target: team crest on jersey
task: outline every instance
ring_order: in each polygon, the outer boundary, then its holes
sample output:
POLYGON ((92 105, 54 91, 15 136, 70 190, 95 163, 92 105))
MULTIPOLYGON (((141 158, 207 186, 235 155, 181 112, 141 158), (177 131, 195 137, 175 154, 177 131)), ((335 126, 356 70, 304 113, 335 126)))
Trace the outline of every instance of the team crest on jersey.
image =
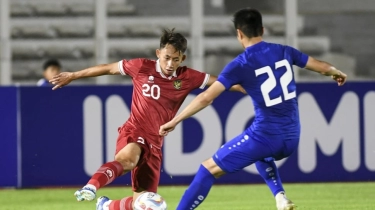
POLYGON ((175 80, 173 83, 173 85, 175 88, 176 89, 180 89, 182 84, 181 80, 175 80))

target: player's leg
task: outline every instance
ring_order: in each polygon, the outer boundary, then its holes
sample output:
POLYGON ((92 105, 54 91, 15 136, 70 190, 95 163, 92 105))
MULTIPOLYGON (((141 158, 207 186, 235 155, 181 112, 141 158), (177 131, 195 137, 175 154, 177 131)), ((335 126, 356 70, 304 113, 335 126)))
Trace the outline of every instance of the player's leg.
POLYGON ((266 158, 265 160, 257 161, 255 164, 257 169, 259 173, 265 181, 275 198, 278 210, 290 210, 294 209, 294 205, 293 202, 288 199, 287 199, 284 188, 283 187, 279 173, 276 165, 272 158, 266 158))
POLYGON ((183 195, 176 209, 179 210, 194 209, 200 205, 204 200, 207 196, 215 180, 226 173, 215 163, 215 161, 211 158, 202 163, 197 172, 193 180, 183 195))
POLYGON ((143 193, 147 191, 148 192, 155 192, 157 191, 147 190, 142 188, 138 188, 137 191, 134 191, 132 196, 125 197, 120 200, 115 200, 115 202, 111 203, 109 206, 108 210, 133 210, 134 206, 134 201, 143 193))
POLYGON ((136 168, 131 171, 132 184, 133 192, 133 196, 124 198, 120 200, 114 200, 108 203, 110 208, 103 210, 133 210, 133 204, 136 199, 144 192, 157 192, 157 189, 160 178, 160 172, 162 160, 162 152, 160 148, 153 146, 147 144, 147 140, 145 139, 146 145, 143 150, 143 154, 142 158, 136 168))
POLYGON ((96 208, 98 210, 133 210, 133 196, 131 196, 125 197, 119 200, 111 200, 107 197, 106 196, 102 196, 97 199, 96 208))
POLYGON ((272 153, 267 145, 250 138, 246 133, 242 133, 242 134, 229 141, 218 150, 213 157, 203 163, 199 169, 193 181, 185 192, 177 208, 179 210, 194 209, 203 202, 207 195, 216 178, 221 176, 226 173, 233 173, 243 169, 245 167, 250 165, 258 160, 271 155, 272 153))
POLYGON ((128 196, 123 198, 119 200, 111 200, 107 197, 106 196, 102 196, 97 199, 96 208, 98 210, 133 210, 133 203, 136 198, 146 190, 142 190, 141 192, 135 192, 134 191, 133 196, 128 196))
MULTIPOLYGON (((265 181, 274 196, 276 201, 276 205, 279 210, 293 210, 295 207, 294 203, 287 198, 282 183, 278 169, 274 161, 274 158, 270 157, 259 161, 255 163, 257 169, 259 173, 265 181)), ((296 141, 291 140, 286 143, 284 141, 280 141, 280 145, 273 144, 273 149, 278 160, 289 156, 297 148, 298 144, 298 140, 296 141)))
POLYGON ((89 201, 95 199, 96 195, 96 191, 102 187, 114 181, 118 177, 128 172, 134 168, 137 164, 139 160, 142 153, 141 145, 137 143, 132 134, 124 131, 121 131, 117 141, 117 145, 115 159, 114 161, 108 162, 102 165, 82 189, 78 190, 74 193, 75 196, 78 201, 88 200, 89 201))
POLYGON ((257 161, 255 164, 258 171, 260 175, 265 181, 274 196, 281 192, 284 192, 284 190, 279 173, 276 165, 273 158, 266 158, 263 160, 257 161))
POLYGON ((89 201, 95 199, 96 195, 96 191, 102 187, 111 183, 118 177, 128 172, 133 169, 136 165, 138 161, 142 151, 139 145, 135 143, 128 143, 124 148, 120 150, 120 152, 116 154, 114 161, 108 162, 102 165, 83 188, 75 192, 74 196, 75 195, 78 201, 88 200, 89 201))
POLYGON ((233 139, 229 142, 224 145, 217 151, 213 157, 203 162, 195 176, 192 182, 182 197, 178 205, 177 210, 194 209, 204 201, 208 194, 215 180, 220 177, 226 173, 236 171, 237 166, 233 166, 230 162, 231 157, 228 159, 229 156, 233 156, 232 159, 233 161, 238 163, 239 162, 233 159, 236 155, 234 154, 239 147, 236 147, 239 141, 241 145, 241 140, 243 140, 243 135, 241 134, 233 139), (231 146, 234 144, 235 146, 231 146))
POLYGON ((107 197, 103 198, 106 200, 104 202, 99 198, 97 202, 97 206, 97 210, 133 210, 134 202, 141 194, 147 191, 153 192, 157 192, 156 191, 148 190, 141 188, 137 188, 136 191, 133 192, 133 196, 128 196, 123 198, 119 200, 111 200, 107 197), (103 207, 102 209, 98 208, 99 205, 103 205, 103 207))

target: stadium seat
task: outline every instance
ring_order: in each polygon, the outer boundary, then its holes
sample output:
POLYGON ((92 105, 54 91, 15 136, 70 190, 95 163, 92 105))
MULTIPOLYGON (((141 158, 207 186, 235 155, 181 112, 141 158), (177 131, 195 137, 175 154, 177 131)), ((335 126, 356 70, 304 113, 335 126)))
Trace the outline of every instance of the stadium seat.
POLYGON ((75 71, 87 68, 87 67, 95 65, 95 60, 93 59, 78 59, 74 60, 70 59, 61 59, 60 62, 61 60, 62 67, 64 71, 75 71))
MULTIPOLYGON (((263 18, 264 27, 267 28, 267 29, 271 35, 284 35, 285 33, 285 17, 282 15, 264 15, 263 18)), ((304 17, 299 15, 296 21, 297 26, 297 30, 299 33, 302 32, 302 31, 304 27, 304 17)))
POLYGON ((128 31, 128 35, 132 37, 157 37, 161 34, 157 27, 155 25, 149 24, 141 25, 134 24, 130 25, 123 26, 126 27, 128 31))
POLYGON ((67 10, 69 11, 69 15, 76 16, 93 16, 95 12, 95 8, 94 4, 86 3, 76 2, 78 3, 70 4, 65 4, 68 9, 67 10))
POLYGON ((107 27, 108 35, 110 37, 123 37, 127 35, 127 31, 124 26, 120 25, 109 24, 107 27))
POLYGON ((81 57, 85 59, 90 58, 92 58, 94 56, 95 52, 95 48, 94 43, 91 45, 77 46, 77 48, 76 49, 80 51, 81 55, 81 57))
MULTIPOLYGON (((41 77, 41 64, 45 58, 52 57, 61 60, 64 70, 74 71, 94 65, 95 51, 95 25, 94 21, 95 9, 95 0, 67 0, 61 1, 39 0, 26 1, 22 0, 11 0, 11 34, 13 39, 12 46, 13 61, 25 60, 14 66, 21 69, 13 74, 18 78, 22 79, 41 77)), ((190 26, 191 22, 190 17, 186 16, 167 17, 163 16, 135 16, 137 13, 136 6, 127 4, 122 0, 108 0, 107 10, 108 14, 107 29, 109 38, 108 43, 109 60, 114 61, 139 57, 155 58, 155 50, 159 44, 159 38, 162 29, 172 28, 186 36, 189 42, 189 48, 191 47, 190 26)), ((233 27, 232 17, 225 15, 205 16, 203 24, 205 38, 203 43, 205 47, 205 70, 210 73, 218 74, 223 66, 235 56, 243 51, 235 37, 235 31, 233 27)), ((263 20, 265 31, 265 41, 284 43, 285 24, 284 15, 264 15, 263 20)), ((304 52, 316 55, 325 55, 330 49, 330 42, 327 37, 315 36, 308 37, 300 36, 298 40, 298 48, 304 52)), ((300 15, 296 21, 299 33, 304 29, 304 18, 300 15)), ((189 65, 188 59, 183 65, 189 65)))
POLYGON ((69 24, 70 25, 65 24, 67 25, 62 25, 56 26, 56 30, 59 37, 66 38, 86 37, 92 37, 94 32, 93 29, 93 27, 83 25, 79 25, 69 24))
MULTIPOLYGON (((53 52, 57 51, 56 55, 62 54, 61 55, 66 56, 67 53, 61 53, 62 48, 67 51, 71 50, 71 54, 76 48, 80 53, 76 52, 66 57, 74 58, 79 57, 83 54, 88 55, 86 57, 91 55, 94 49, 94 39, 90 38, 91 39, 53 39, 49 41, 41 40, 37 42, 28 42, 24 40, 14 40, 13 44, 21 43, 25 49, 37 46, 41 47, 49 52, 53 52)), ((110 56, 116 55, 116 53, 123 55, 134 54, 153 55, 155 50, 159 44, 159 38, 113 38, 108 41, 109 49, 112 49, 110 56)), ((218 54, 216 55, 225 54, 234 56, 243 51, 243 49, 239 44, 235 37, 230 37, 227 36, 223 37, 206 37, 204 40, 205 50, 206 54, 218 54)), ((322 36, 317 36, 305 37, 303 36, 298 38, 298 48, 302 51, 307 53, 322 54, 328 52, 330 48, 330 41, 328 37, 322 36)), ((265 37, 265 41, 273 42, 283 44, 286 40, 282 37, 271 36, 265 37)))
POLYGON ((73 17, 67 17, 49 18, 44 17, 40 18, 11 18, 12 28, 12 37, 19 38, 57 38, 61 37, 65 38, 88 37, 93 37, 93 22, 92 18, 86 17, 81 17, 77 18, 73 17), (25 33, 22 32, 25 30, 25 33))
POLYGON ((52 38, 56 36, 56 32, 52 29, 44 25, 26 25, 21 28, 18 28, 20 33, 20 36, 23 38, 45 38, 52 38))
POLYGON ((33 46, 25 47, 21 45, 17 45, 19 46, 12 46, 12 58, 15 60, 25 60, 34 59, 38 59, 42 58, 45 54, 43 50, 38 49, 38 47, 37 46, 33 46))
POLYGON ((67 7, 58 2, 54 1, 49 1, 51 2, 41 4, 39 3, 33 4, 31 5, 33 8, 37 16, 65 16, 67 13, 67 7))
POLYGON ((189 36, 190 34, 190 25, 189 20, 183 17, 176 17, 172 19, 174 20, 165 21, 163 17, 158 17, 162 20, 160 21, 154 21, 151 23, 157 25, 159 33, 158 36, 159 37, 163 29, 172 29, 174 28, 176 32, 178 32, 184 35, 185 36, 189 36))
POLYGON ((34 12, 33 8, 29 5, 26 3, 12 3, 10 6, 10 13, 12 17, 19 17, 32 16, 34 12))
POLYGON ((235 30, 234 30, 233 26, 226 23, 218 22, 205 22, 204 27, 204 35, 207 36, 229 36, 235 34, 235 30))
MULTIPOLYGON (((40 17, 45 16, 51 17, 49 16, 90 16, 94 15, 95 11, 95 0, 82 0, 78 1, 72 0, 59 1, 37 0, 31 0, 27 1, 19 0, 11 0, 11 13, 12 17, 36 16, 40 17)), ((136 13, 136 9, 134 5, 127 4, 123 1, 113 0, 108 0, 108 16, 124 16, 133 15, 136 13)))
POLYGON ((27 62, 22 62, 16 61, 12 62, 12 74, 13 78, 19 81, 20 80, 24 81, 25 80, 34 80, 33 84, 35 85, 37 80, 41 78, 42 78, 43 70, 42 71, 43 60, 40 58, 35 60, 36 62, 31 61, 27 62))
POLYGON ((329 37, 324 36, 310 36, 306 37, 299 37, 298 40, 298 48, 302 50, 303 52, 314 55, 320 55, 329 51, 331 46, 329 37))
MULTIPOLYGON (((215 38, 211 37, 205 39, 206 54, 230 54, 235 55, 242 52, 243 48, 239 45, 237 40, 233 37, 234 38, 223 37, 219 37, 215 38)), ((298 38, 298 49, 306 53, 313 54, 322 54, 329 51, 330 47, 330 41, 328 37, 322 36, 302 36, 298 38)), ((269 36, 264 38, 264 40, 270 42, 282 44, 285 44, 285 37, 269 36)))
POLYGON ((134 15, 136 12, 135 6, 134 5, 119 3, 109 3, 108 6, 107 11, 108 9, 108 15, 111 16, 125 16, 134 15))
POLYGON ((63 46, 59 45, 53 46, 55 45, 49 45, 51 46, 46 46, 42 48, 44 50, 45 54, 47 57, 56 58, 62 59, 63 58, 77 59, 82 57, 81 51, 75 48, 73 48, 70 46, 63 46))
POLYGON ((207 73, 214 75, 219 75, 222 70, 224 66, 232 60, 233 60, 233 56, 227 55, 207 55, 205 58, 204 68, 207 73))
POLYGON ((157 47, 157 45, 153 46, 149 45, 143 45, 139 42, 135 42, 132 44, 129 43, 125 45, 120 45, 116 43, 118 42, 112 42, 114 43, 110 43, 109 54, 110 58, 116 58, 117 60, 124 59, 128 59, 141 57, 145 57, 147 58, 152 57, 156 57, 155 55, 155 51, 157 47))
MULTIPOLYGON (((52 38, 56 35, 55 30, 57 31, 57 35, 64 38, 89 37, 94 37, 94 21, 92 17, 81 17, 77 18, 73 17, 59 17, 51 18, 42 17, 38 18, 31 18, 27 19, 21 18, 12 19, 13 27, 21 28, 26 28, 26 33, 22 35, 26 38, 52 38)), ((186 36, 190 36, 190 22, 188 17, 177 17, 172 19, 164 17, 108 17, 108 34, 112 37, 159 37, 163 28, 174 28, 179 32, 186 36)), ((204 35, 209 36, 217 37, 224 36, 231 36, 235 34, 235 30, 233 28, 233 24, 227 16, 211 16, 205 18, 204 25, 204 35)), ((266 16, 266 20, 265 24, 266 28, 266 34, 273 35, 277 30, 277 33, 283 33, 284 27, 284 23, 281 17, 272 16, 273 18, 266 16)), ((19 30, 13 30, 13 37, 19 37, 20 35, 19 30)))
POLYGON ((16 39, 22 37, 22 27, 12 27, 11 30, 11 37, 12 39, 16 39))

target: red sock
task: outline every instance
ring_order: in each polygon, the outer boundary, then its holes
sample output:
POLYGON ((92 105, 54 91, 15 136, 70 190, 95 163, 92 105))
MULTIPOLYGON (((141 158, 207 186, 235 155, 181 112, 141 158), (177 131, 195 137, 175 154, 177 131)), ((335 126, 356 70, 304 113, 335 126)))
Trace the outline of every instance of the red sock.
POLYGON ((133 210, 132 204, 133 200, 133 197, 126 197, 120 200, 114 200, 110 203, 109 208, 109 210, 133 210))
POLYGON ((88 183, 89 184, 91 184, 95 186, 97 190, 102 187, 110 183, 116 178, 122 175, 123 171, 124 171, 122 165, 117 161, 114 161, 106 163, 100 167, 97 171, 91 178, 88 183))

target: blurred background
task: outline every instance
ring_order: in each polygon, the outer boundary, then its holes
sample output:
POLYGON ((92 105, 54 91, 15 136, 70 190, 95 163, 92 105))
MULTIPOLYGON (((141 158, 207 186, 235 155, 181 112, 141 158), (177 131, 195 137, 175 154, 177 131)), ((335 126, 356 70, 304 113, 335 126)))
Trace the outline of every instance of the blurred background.
MULTIPOLYGON (((140 57, 155 59, 155 50, 158 46, 162 28, 174 28, 188 38, 188 59, 184 64, 199 70, 214 74, 219 74, 224 65, 243 50, 237 42, 231 18, 232 14, 241 7, 255 7, 264 14, 265 41, 289 44, 309 54, 333 63, 349 75, 350 80, 371 80, 375 78, 375 53, 373 49, 375 45, 375 1, 369 0, 294 0, 290 1, 256 0, 215 0, 195 1, 177 0, 173 1, 165 0, 152 1, 146 0, 66 0, 62 1, 38 0, 1 0, 1 84, 6 85, 13 84, 34 85, 43 75, 42 65, 47 59, 54 58, 60 60, 63 71, 76 71, 92 65, 140 57)), ((114 77, 89 79, 74 82, 79 83, 123 84, 131 82, 128 78, 114 77)), ((314 74, 310 74, 306 71, 297 71, 296 76, 299 81, 313 81, 326 79, 314 74)))

